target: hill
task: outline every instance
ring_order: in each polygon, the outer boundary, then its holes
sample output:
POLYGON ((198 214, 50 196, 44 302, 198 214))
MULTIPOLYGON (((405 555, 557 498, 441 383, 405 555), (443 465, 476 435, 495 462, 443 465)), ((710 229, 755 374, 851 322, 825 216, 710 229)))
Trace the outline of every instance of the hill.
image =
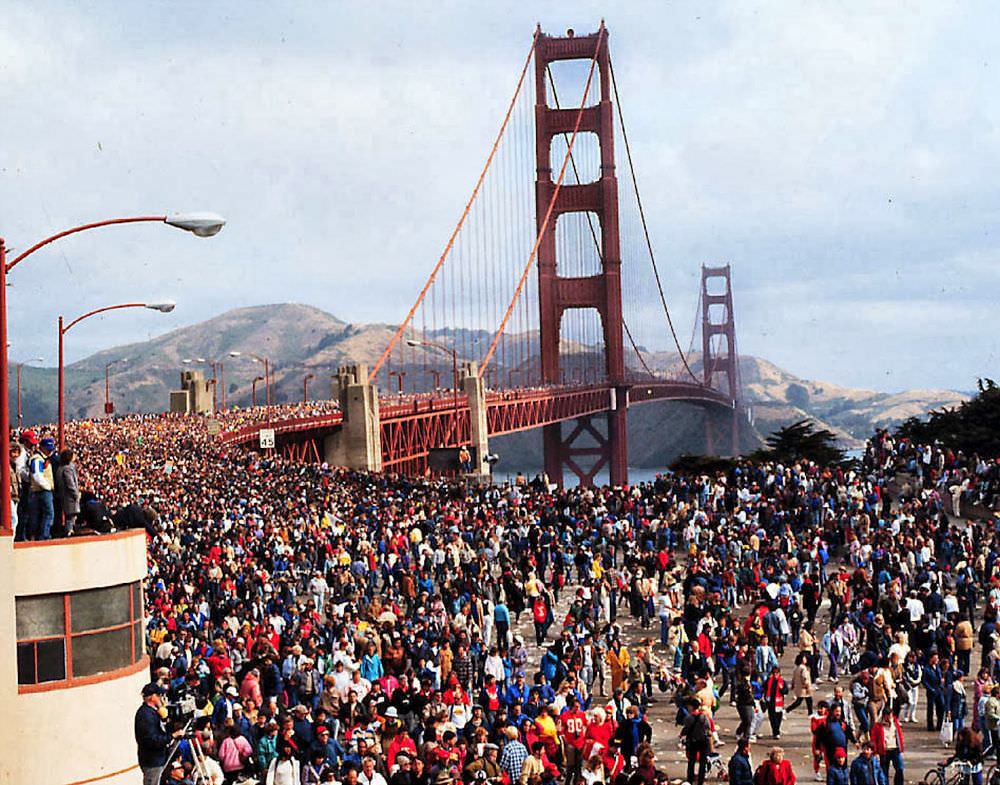
MULTIPOLYGON (((178 387, 181 369, 201 366, 209 377, 212 369, 200 363, 184 364, 183 360, 224 360, 227 403, 248 405, 251 379, 262 370, 247 357, 229 357, 231 351, 268 356, 272 367, 275 401, 289 401, 301 396, 303 374, 314 373, 311 389, 314 398, 330 394, 330 377, 340 365, 350 362, 374 363, 392 335, 392 324, 349 324, 320 309, 300 304, 275 304, 236 309, 195 325, 175 330, 151 340, 111 348, 66 366, 68 418, 99 416, 103 413, 105 365, 118 360, 110 369, 111 396, 118 412, 161 411, 167 407, 169 391, 178 387)), ((767 434, 780 427, 808 416, 838 434, 845 447, 857 447, 875 426, 891 426, 937 407, 956 405, 969 396, 954 391, 914 390, 894 394, 848 388, 828 382, 802 379, 762 359, 745 355, 740 359, 743 385, 757 434, 767 434)), ((631 453, 637 466, 661 466, 679 451, 703 449, 700 408, 679 403, 637 407, 631 413, 631 453)), ((54 421, 56 414, 56 369, 30 367, 22 373, 22 405, 26 423, 54 421)), ((643 352, 651 369, 680 377, 684 375, 678 354, 643 352)), ((689 360, 695 376, 701 374, 701 358, 696 355, 689 360)), ((539 452, 527 443, 516 451, 528 457, 539 452)), ((563 350, 583 354, 593 347, 569 346, 563 350)))

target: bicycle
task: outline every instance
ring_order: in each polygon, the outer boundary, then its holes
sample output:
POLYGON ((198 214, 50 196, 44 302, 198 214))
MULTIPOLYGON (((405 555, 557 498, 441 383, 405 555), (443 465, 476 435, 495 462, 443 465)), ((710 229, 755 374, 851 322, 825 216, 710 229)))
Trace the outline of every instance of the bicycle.
MULTIPOLYGON (((970 773, 965 770, 960 761, 949 760, 939 761, 937 767, 927 772, 924 779, 927 785, 964 785, 971 781, 970 773), (950 767, 954 770, 952 774, 948 773, 950 767), (953 766, 956 762, 960 765, 953 766)), ((984 785, 999 785, 993 778, 997 776, 995 765, 988 773, 988 778, 984 775, 984 785)))
POLYGON ((952 760, 938 761, 938 765, 929 771, 924 776, 924 781, 929 785, 964 785, 965 781, 965 775, 959 767, 954 767, 952 774, 947 773, 952 764, 952 760))

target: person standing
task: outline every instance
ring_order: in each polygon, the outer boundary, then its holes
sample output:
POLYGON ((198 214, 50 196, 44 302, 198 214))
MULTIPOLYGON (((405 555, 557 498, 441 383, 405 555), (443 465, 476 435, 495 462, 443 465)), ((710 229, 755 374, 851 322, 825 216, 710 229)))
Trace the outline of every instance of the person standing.
POLYGON ((750 755, 750 743, 748 738, 740 737, 737 743, 736 751, 728 763, 728 776, 730 785, 753 785, 753 767, 750 755))
POLYGON ((75 455, 72 449, 65 449, 60 455, 59 467, 56 471, 55 480, 55 485, 58 490, 65 523, 65 536, 72 536, 77 518, 80 512, 80 501, 81 497, 75 455))
POLYGON ((937 654, 932 654, 927 662, 923 667, 922 682, 926 692, 927 712, 927 731, 939 731, 943 721, 946 705, 944 690, 944 678, 937 654), (937 716, 935 722, 935 712, 937 716))
POLYGON ((138 763, 143 775, 143 785, 159 785, 161 774, 167 762, 167 750, 172 740, 180 736, 183 732, 179 730, 170 735, 165 729, 163 721, 165 710, 162 698, 164 690, 157 682, 151 682, 143 687, 142 692, 143 703, 137 710, 134 720, 134 733, 136 741, 138 763))
POLYGON ((762 700, 766 705, 768 717, 774 740, 781 739, 781 728, 784 712, 784 698, 788 691, 788 687, 781 675, 780 668, 776 665, 772 670, 764 686, 762 700))
POLYGON ((753 724, 757 703, 750 677, 750 673, 746 670, 741 670, 734 687, 736 707, 740 722, 736 730, 736 737, 752 736, 753 724))
POLYGON ((887 785, 885 775, 877 756, 875 754, 871 741, 863 743, 861 752, 851 764, 849 778, 850 785, 887 785))
POLYGON ((712 736, 711 721, 704 711, 701 702, 696 698, 691 697, 686 701, 690 712, 684 722, 680 735, 684 742, 687 760, 687 782, 693 785, 704 785, 708 763, 707 759, 711 751, 711 742, 712 736), (697 780, 695 780, 695 768, 697 764, 697 780))
POLYGON ((792 680, 792 691, 796 698, 788 707, 786 711, 791 712, 805 701, 807 712, 811 715, 813 711, 813 688, 808 656, 807 652, 800 652, 796 657, 792 680))
POLYGON ((790 762, 785 759, 783 747, 772 747, 767 760, 763 762, 754 779, 760 785, 796 785, 796 776, 794 770, 790 762))
POLYGON ((51 540, 51 530, 54 518, 54 510, 53 491, 55 486, 52 465, 50 459, 55 447, 54 439, 47 437, 40 441, 29 461, 30 490, 29 499, 29 510, 30 520, 28 531, 28 540, 51 540))
POLYGON ((850 785, 850 773, 847 763, 847 753, 846 749, 842 747, 835 748, 834 754, 828 764, 826 780, 827 785, 850 785))
POLYGON ((890 765, 894 766, 894 774, 893 785, 903 785, 904 769, 903 757, 904 747, 904 738, 898 718, 889 710, 883 712, 881 721, 872 726, 871 739, 874 751, 880 761, 887 782, 890 765))

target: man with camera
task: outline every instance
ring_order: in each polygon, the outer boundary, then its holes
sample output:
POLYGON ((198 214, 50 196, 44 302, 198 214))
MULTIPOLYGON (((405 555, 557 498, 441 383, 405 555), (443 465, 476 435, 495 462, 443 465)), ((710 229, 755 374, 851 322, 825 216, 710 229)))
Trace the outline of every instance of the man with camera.
POLYGON ((182 730, 174 731, 172 735, 165 730, 164 722, 167 712, 163 696, 165 689, 155 681, 143 686, 142 693, 143 702, 135 714, 134 729, 137 746, 138 763, 143 773, 143 785, 158 785, 162 771, 167 761, 167 753, 171 742, 183 734, 182 730))

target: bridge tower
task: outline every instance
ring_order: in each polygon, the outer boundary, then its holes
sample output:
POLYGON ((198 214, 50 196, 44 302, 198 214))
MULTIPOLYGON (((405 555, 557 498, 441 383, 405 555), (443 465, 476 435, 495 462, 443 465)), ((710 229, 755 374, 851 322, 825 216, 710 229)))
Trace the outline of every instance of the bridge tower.
MULTIPOLYGON (((731 455, 738 455, 740 445, 738 403, 739 397, 738 360, 735 338, 735 327, 731 281, 730 266, 715 267, 701 266, 702 335, 703 356, 703 381, 706 386, 727 392, 732 404, 732 412, 729 424, 731 455), (723 384, 716 386, 720 375, 725 377, 723 384), (721 292, 719 288, 718 281, 722 281, 721 292), (722 337, 713 341, 714 336, 722 337)), ((716 427, 720 430, 726 425, 719 416, 706 409, 706 439, 707 453, 714 454, 716 427)))
POLYGON ((603 330, 606 376, 612 387, 606 437, 586 419, 579 422, 565 439, 560 423, 544 427, 544 464, 550 482, 562 484, 564 467, 568 467, 584 484, 591 484, 596 473, 608 464, 612 485, 627 483, 627 437, 626 424, 628 389, 626 385, 622 321, 618 188, 615 171, 613 106, 611 98, 607 31, 602 22, 600 30, 593 35, 556 37, 538 33, 535 50, 536 102, 536 224, 542 238, 538 253, 541 376, 544 384, 561 384, 560 333, 563 313, 570 309, 595 309, 599 313, 603 330), (552 138, 573 132, 580 107, 557 109, 548 106, 547 67, 556 60, 594 60, 598 63, 589 96, 599 95, 598 100, 583 110, 578 132, 595 134, 600 147, 601 177, 592 183, 561 185, 548 225, 543 224, 556 187, 552 170, 552 138), (589 211, 597 216, 601 229, 601 272, 593 276, 560 276, 557 256, 556 225, 561 215, 589 211), (575 459, 587 455, 593 462, 584 468, 575 459), (585 434, 590 446, 575 446, 576 440, 585 434))

